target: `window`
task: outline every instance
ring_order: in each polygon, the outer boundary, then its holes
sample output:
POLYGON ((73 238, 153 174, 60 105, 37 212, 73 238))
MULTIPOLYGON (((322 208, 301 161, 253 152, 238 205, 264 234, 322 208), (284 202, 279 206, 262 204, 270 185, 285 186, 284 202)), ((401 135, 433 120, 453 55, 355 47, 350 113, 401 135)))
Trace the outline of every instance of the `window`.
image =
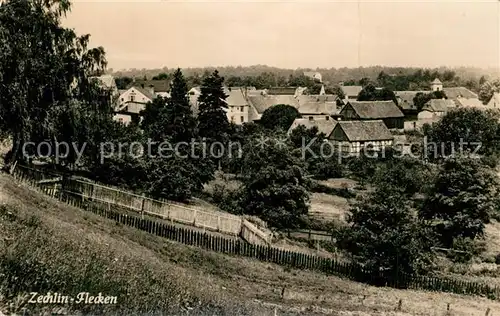
POLYGON ((244 117, 242 116, 239 118, 241 119, 241 123, 245 122, 244 121, 244 117))
POLYGON ((123 96, 121 99, 122 103, 124 100, 123 96))
POLYGON ((130 101, 133 102, 135 101, 135 95, 130 95, 130 101))
POLYGON ((244 111, 244 107, 242 105, 240 108, 241 113, 242 112, 244 111))
POLYGON ((231 116, 231 122, 234 122, 234 116, 231 116))

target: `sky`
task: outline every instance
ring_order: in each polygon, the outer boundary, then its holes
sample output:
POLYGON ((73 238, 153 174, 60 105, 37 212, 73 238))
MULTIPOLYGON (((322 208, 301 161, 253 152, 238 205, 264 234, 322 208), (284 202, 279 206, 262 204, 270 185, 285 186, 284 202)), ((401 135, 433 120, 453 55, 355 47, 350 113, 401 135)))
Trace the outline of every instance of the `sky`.
POLYGON ((284 68, 331 68, 369 66, 373 65, 430 67, 447 66, 468 66, 500 68, 500 0, 480 1, 342 1, 196 1, 182 1, 159 0, 153 1, 73 0, 72 12, 68 14, 63 24, 76 30, 78 34, 91 33, 91 46, 104 46, 107 55, 108 67, 113 69, 179 67, 230 66, 245 66, 262 64, 284 68))

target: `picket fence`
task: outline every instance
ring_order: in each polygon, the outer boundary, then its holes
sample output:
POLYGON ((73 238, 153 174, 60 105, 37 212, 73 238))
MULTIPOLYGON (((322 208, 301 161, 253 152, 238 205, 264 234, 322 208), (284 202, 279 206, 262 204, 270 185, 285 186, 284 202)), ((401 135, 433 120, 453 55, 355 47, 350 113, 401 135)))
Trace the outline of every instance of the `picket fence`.
POLYGON ((263 232, 254 225, 238 216, 216 211, 207 211, 192 207, 187 207, 184 205, 170 201, 161 200, 157 200, 144 196, 91 182, 65 177, 64 180, 61 175, 43 170, 18 165, 14 171, 14 176, 21 177, 24 175, 33 180, 42 183, 47 186, 51 196, 55 195, 57 190, 61 188, 76 195, 80 195, 83 200, 90 200, 98 202, 103 202, 142 214, 146 214, 187 225, 231 235, 240 236, 250 243, 268 245, 271 240, 271 236, 263 232))
POLYGON ((334 258, 324 257, 277 248, 267 245, 251 244, 240 239, 222 237, 190 229, 180 228, 170 224, 149 219, 138 216, 124 214, 114 210, 109 202, 84 200, 81 195, 61 190, 56 190, 50 185, 43 182, 45 175, 28 169, 19 169, 13 173, 17 179, 29 183, 39 191, 52 196, 66 203, 114 221, 122 225, 132 227, 174 241, 188 245, 226 254, 247 257, 292 268, 313 270, 377 286, 386 286, 396 288, 448 292, 461 294, 486 296, 491 299, 496 299, 500 297, 500 288, 477 282, 465 281, 453 279, 399 273, 390 275, 379 272, 370 271, 357 264, 341 262, 334 258))

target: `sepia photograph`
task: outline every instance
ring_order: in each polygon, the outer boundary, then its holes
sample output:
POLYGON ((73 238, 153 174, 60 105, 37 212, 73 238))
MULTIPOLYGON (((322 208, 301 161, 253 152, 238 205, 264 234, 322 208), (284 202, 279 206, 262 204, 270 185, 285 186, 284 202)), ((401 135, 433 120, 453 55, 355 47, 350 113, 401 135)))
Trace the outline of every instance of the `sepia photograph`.
POLYGON ((500 0, 469 1, 433 0, 0 0, 0 316, 70 315, 311 316, 500 316, 500 0))

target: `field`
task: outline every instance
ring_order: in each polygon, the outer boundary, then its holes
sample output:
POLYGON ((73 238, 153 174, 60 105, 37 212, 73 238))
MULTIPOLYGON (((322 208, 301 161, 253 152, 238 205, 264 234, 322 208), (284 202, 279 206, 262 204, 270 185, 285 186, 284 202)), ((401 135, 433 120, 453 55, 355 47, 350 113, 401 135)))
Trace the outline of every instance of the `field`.
MULTIPOLYGON (((120 315, 162 311, 167 314, 210 315, 438 315, 484 315, 488 307, 494 316, 500 309, 500 303, 483 298, 372 287, 313 272, 291 270, 275 265, 213 253, 171 242, 109 221, 50 199, 15 182, 8 176, 0 174, 0 274, 5 276, 0 283, 0 312, 20 312, 26 301, 24 294, 37 286, 40 291, 57 291, 61 293, 70 293, 86 291, 118 295, 118 306, 79 306, 73 309, 67 307, 61 311, 67 314, 101 312, 120 315), (446 309, 449 302, 451 311, 447 314, 446 309), (401 311, 396 311, 401 300, 401 311)), ((51 306, 29 305, 28 308, 39 313, 43 310, 51 310, 51 306)))

